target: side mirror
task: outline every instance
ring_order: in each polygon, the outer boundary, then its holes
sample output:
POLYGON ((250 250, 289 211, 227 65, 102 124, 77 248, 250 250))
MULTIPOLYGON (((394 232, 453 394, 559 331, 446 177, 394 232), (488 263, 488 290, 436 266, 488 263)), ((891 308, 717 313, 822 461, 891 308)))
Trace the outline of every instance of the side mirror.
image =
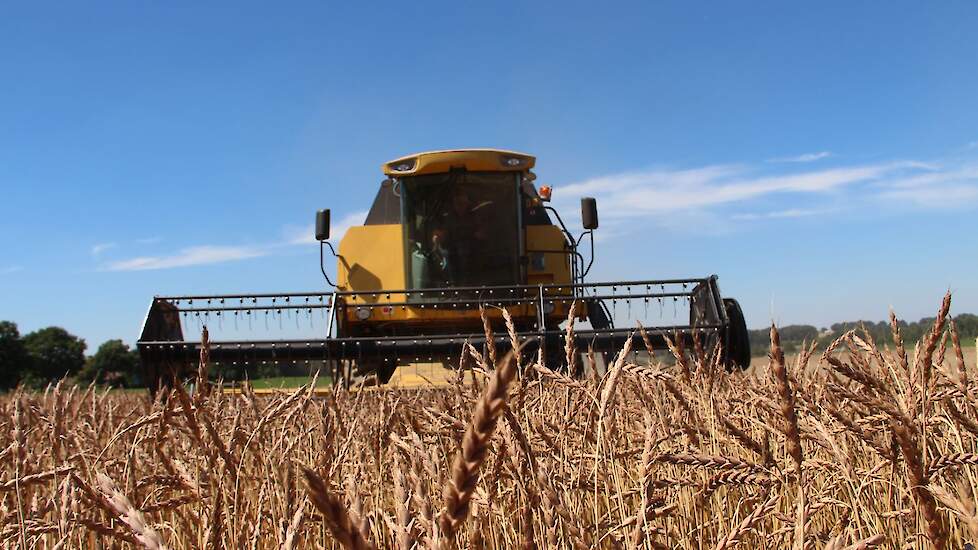
POLYGON ((315 236, 317 241, 325 241, 329 239, 330 231, 330 210, 327 209, 317 211, 316 216, 316 221, 315 236))
POLYGON ((581 198, 581 214, 583 227, 587 230, 592 230, 597 229, 599 225, 597 207, 595 198, 587 197, 581 198))

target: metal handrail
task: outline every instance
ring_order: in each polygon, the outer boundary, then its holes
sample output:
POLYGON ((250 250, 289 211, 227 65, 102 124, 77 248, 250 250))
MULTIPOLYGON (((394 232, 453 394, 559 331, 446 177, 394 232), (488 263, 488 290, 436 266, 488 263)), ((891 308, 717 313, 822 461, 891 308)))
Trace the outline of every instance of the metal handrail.
MULTIPOLYGON (((263 346, 295 346, 299 347, 324 346, 329 343, 338 344, 349 344, 366 343, 379 344, 391 342, 429 343, 437 341, 452 341, 456 340, 478 342, 483 341, 485 337, 484 333, 387 336, 340 337, 311 340, 282 339, 276 340, 220 341, 208 341, 208 346, 215 349, 224 347, 237 348, 245 348, 263 346)), ((679 333, 691 331, 704 332, 721 329, 724 325, 712 323, 698 326, 686 325, 676 325, 645 328, 646 333, 652 335, 679 333)), ((639 339, 640 335, 634 328, 601 330, 593 329, 574 330, 575 337, 584 338, 591 336, 632 336, 639 339)), ((136 345, 150 347, 167 347, 174 348, 200 345, 199 341, 184 340, 180 341, 140 341, 136 345)), ((516 332, 517 337, 523 339, 541 336, 566 336, 565 331, 557 329, 532 332, 516 332)), ((495 335, 493 340, 503 342, 510 340, 508 335, 495 335)))
MULTIPOLYGON (((333 292, 275 293, 199 295, 155 296, 155 300, 176 301, 236 299, 259 298, 275 298, 318 297, 322 299, 329 295, 343 296, 358 295, 415 294, 455 292, 484 291, 493 292, 499 290, 515 291, 520 290, 537 290, 541 285, 507 285, 456 287, 448 287, 421 289, 391 289, 364 291, 337 291, 333 292)), ((556 290, 599 287, 620 287, 645 285, 649 286, 681 284, 696 284, 708 282, 712 277, 700 278, 599 282, 542 285, 545 290, 556 290)))
POLYGON ((298 310, 327 309, 332 307, 332 303, 326 303, 322 304, 294 305, 273 305, 257 304, 249 306, 208 307, 200 308, 181 308, 176 311, 182 313, 205 312, 218 312, 258 311, 285 310, 298 310))
MULTIPOLYGON (((371 309, 386 307, 413 307, 437 309, 470 308, 477 304, 516 305, 531 305, 538 306, 544 303, 564 303, 578 299, 573 295, 548 295, 540 288, 537 296, 527 296, 518 298, 502 297, 480 297, 476 299, 467 298, 437 302, 429 302, 413 301, 358 303, 344 305, 337 302, 340 307, 362 307, 371 309)), ((290 305, 278 305, 256 304, 248 306, 202 307, 178 308, 177 313, 197 313, 254 311, 334 309, 334 301, 320 304, 290 305)), ((582 298, 589 300, 613 300, 654 299, 688 297, 693 293, 685 292, 643 293, 588 295, 582 298)))

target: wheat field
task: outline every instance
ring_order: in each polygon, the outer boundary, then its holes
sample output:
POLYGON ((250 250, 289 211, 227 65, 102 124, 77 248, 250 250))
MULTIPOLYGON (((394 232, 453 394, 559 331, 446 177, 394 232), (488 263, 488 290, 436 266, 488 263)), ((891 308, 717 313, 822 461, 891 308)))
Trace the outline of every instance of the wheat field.
POLYGON ((928 339, 907 350, 897 332, 895 349, 882 349, 858 331, 848 333, 822 352, 809 351, 786 362, 773 328, 769 362, 746 372, 729 373, 719 365, 717 350, 671 348, 671 362, 624 347, 604 374, 572 377, 565 373, 590 372, 587 355, 567 346, 568 365, 546 365, 513 349, 464 350, 466 368, 451 387, 425 390, 365 389, 315 394, 310 386, 272 396, 208 388, 189 396, 181 387, 152 401, 146 395, 56 385, 41 393, 16 392, 0 397, 0 546, 10 548, 584 548, 959 548, 978 537, 975 488, 978 459, 978 376, 946 319, 951 298, 947 295, 928 339))

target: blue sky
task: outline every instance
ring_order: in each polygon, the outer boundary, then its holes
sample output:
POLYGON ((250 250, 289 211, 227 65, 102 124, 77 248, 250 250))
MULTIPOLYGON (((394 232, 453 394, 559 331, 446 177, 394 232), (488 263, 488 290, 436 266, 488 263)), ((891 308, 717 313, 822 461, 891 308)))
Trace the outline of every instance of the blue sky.
POLYGON ((873 4, 715 3, 550 3, 292 4, 285 8, 243 2, 198 4, 122 2, 0 7, 0 319, 16 320, 24 332, 56 323, 86 338, 91 346, 116 336, 132 343, 153 294, 196 292, 309 290, 322 288, 316 245, 306 242, 314 210, 330 206, 336 219, 357 222, 376 192, 382 161, 420 150, 484 146, 508 148, 537 154, 539 182, 555 186, 555 203, 571 214, 582 194, 597 196, 602 219, 595 278, 641 278, 719 274, 722 292, 739 298, 753 328, 776 322, 824 324, 854 318, 883 319, 890 306, 910 320, 934 313, 946 288, 955 291, 954 311, 978 312, 978 108, 977 6, 970 2, 873 4))

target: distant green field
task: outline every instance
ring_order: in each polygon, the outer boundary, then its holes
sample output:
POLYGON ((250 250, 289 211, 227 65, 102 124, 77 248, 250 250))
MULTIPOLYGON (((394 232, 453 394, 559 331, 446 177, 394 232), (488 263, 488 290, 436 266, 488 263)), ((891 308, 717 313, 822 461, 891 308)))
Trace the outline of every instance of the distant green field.
MULTIPOLYGON (((291 388, 296 388, 308 384, 312 378, 305 376, 283 376, 257 379, 251 381, 252 387, 256 389, 265 389, 280 388, 284 389, 291 388)), ((321 375, 317 381, 316 388, 327 388, 331 386, 331 379, 321 375)))

